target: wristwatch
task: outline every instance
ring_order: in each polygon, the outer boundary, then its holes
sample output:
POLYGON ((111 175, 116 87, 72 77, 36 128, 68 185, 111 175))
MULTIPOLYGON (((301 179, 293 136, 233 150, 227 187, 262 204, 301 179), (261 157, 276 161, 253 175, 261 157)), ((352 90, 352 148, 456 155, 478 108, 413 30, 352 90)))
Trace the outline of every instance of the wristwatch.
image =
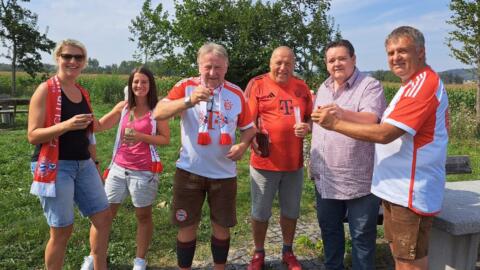
POLYGON ((184 104, 189 108, 193 107, 194 106, 191 100, 191 97, 189 96, 185 96, 184 100, 184 104))

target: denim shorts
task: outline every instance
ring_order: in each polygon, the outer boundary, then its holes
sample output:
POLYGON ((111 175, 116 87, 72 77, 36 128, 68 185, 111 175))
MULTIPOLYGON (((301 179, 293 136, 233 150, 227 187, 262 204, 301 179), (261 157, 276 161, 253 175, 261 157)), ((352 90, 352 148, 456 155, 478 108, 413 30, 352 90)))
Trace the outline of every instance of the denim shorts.
POLYGON ((158 175, 150 171, 137 171, 124 168, 114 163, 110 169, 107 179, 105 181, 105 190, 109 203, 114 203, 118 204, 123 202, 129 193, 132 199, 132 202, 135 207, 144 207, 152 205, 156 197, 158 189, 158 175))
MULTIPOLYGON (((76 204, 83 216, 90 216, 107 209, 109 206, 100 176, 94 163, 91 159, 87 160, 59 160, 57 176, 55 184, 56 192, 56 197, 49 197, 39 196, 40 201, 48 224, 52 227, 65 227, 74 223, 74 204, 76 204)), ((31 167, 32 173, 35 168, 36 162, 32 162, 31 167)))
POLYGON ((278 196, 280 207, 280 212, 281 216, 291 219, 298 219, 300 212, 300 202, 303 189, 303 168, 301 168, 296 171, 273 171, 258 169, 250 166, 251 190, 251 213, 252 219, 262 222, 268 221, 272 213, 271 211, 273 202, 278 190, 278 196))

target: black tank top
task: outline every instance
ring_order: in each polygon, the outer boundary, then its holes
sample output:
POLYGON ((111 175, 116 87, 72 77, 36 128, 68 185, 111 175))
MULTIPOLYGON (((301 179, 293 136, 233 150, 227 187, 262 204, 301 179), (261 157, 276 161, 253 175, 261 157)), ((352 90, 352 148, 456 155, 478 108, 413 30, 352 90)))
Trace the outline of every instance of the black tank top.
MULTIPOLYGON (((59 160, 85 160, 90 158, 90 154, 88 150, 89 142, 87 135, 87 129, 80 130, 75 130, 66 132, 59 137, 59 160)), ((62 100, 61 109, 61 120, 62 122, 67 120, 78 114, 86 114, 91 112, 86 101, 82 96, 81 102, 75 103, 69 100, 62 90, 61 96, 62 100)), ((37 162, 41 146, 40 144, 36 146, 31 160, 37 162)))

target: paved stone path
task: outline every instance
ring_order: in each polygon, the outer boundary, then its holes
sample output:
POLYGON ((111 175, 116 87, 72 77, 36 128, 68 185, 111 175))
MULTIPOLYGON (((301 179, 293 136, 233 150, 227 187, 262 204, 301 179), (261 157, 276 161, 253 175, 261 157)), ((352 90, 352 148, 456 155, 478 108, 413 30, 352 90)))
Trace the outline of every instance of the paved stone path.
MULTIPOLYGON (((272 219, 275 222, 271 222, 268 229, 265 243, 266 247, 266 265, 265 270, 287 270, 286 266, 281 263, 281 251, 282 239, 280 227, 278 221, 272 219)), ((251 253, 253 244, 249 241, 243 244, 236 244, 239 248, 230 248, 227 270, 245 270, 251 258, 251 253)), ((308 222, 300 218, 297 225, 296 236, 307 236, 309 240, 315 243, 321 239, 320 231, 316 222, 308 222)), ((297 256, 297 258, 302 265, 304 270, 324 270, 326 269, 321 260, 316 255, 308 256, 297 256)), ((212 269, 212 265, 211 262, 201 262, 195 261, 192 268, 196 270, 205 269, 212 269)), ((376 270, 394 270, 394 264, 392 260, 386 259, 383 266, 377 263, 376 270)), ((480 260, 478 260, 477 265, 475 270, 480 270, 480 260)), ((346 232, 348 233, 348 229, 346 228, 346 232)), ((479 251, 479 257, 480 259, 480 249, 479 251)))
MULTIPOLYGON (((287 270, 286 266, 281 263, 281 253, 282 239, 280 227, 278 221, 272 218, 272 222, 270 222, 265 242, 266 248, 266 265, 265 270, 287 270)), ((228 259, 227 270, 242 270, 247 268, 247 266, 251 259, 253 244, 249 242, 248 243, 237 245, 241 248, 231 248, 228 259)), ((307 236, 314 244, 321 238, 320 231, 317 223, 309 223, 305 222, 300 219, 297 225, 296 236, 307 236)), ((308 257, 297 256, 297 258, 302 265, 304 270, 324 270, 325 268, 318 258, 316 256, 308 257)), ((211 262, 194 262, 193 267, 195 269, 211 269, 212 265, 211 262)))

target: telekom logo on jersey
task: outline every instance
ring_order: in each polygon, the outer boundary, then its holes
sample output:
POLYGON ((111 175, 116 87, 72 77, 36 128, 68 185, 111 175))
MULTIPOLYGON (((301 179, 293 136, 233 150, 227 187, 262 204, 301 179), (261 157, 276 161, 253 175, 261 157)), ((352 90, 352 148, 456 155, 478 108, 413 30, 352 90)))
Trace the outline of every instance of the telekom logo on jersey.
POLYGON ((279 100, 280 106, 280 111, 284 113, 286 115, 291 115, 293 111, 292 100, 279 100))

